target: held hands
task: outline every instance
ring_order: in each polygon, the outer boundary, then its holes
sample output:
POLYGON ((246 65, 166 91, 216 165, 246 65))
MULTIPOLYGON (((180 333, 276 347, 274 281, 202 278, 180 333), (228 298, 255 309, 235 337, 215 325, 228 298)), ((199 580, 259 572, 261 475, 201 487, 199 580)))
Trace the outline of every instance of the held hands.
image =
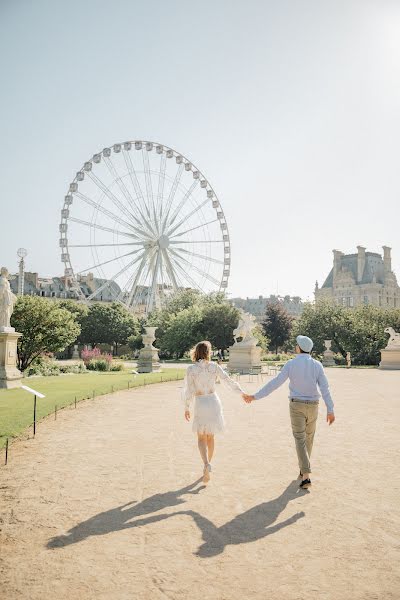
POLYGON ((186 421, 190 421, 190 411, 188 410, 186 410, 184 414, 186 421))
POLYGON ((256 399, 253 397, 255 396, 247 394, 243 393, 242 395, 244 402, 248 403, 249 404, 256 399))
POLYGON ((326 419, 329 425, 329 426, 333 424, 335 420, 335 415, 332 413, 327 413, 327 419, 326 419))

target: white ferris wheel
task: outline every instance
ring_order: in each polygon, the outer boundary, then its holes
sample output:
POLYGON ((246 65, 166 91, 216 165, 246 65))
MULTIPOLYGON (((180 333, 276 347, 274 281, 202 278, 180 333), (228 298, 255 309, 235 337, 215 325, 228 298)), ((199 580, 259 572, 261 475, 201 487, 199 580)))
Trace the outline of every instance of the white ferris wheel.
POLYGON ((124 304, 131 310, 147 313, 162 306, 166 298, 178 290, 190 288, 204 292, 218 291, 227 289, 231 259, 229 232, 223 210, 213 188, 201 172, 183 155, 164 145, 147 141, 128 141, 105 148, 85 162, 70 185, 61 211, 60 236, 61 258, 65 268, 65 275, 78 298, 85 301, 111 299, 124 304), (90 289, 87 284, 89 274, 93 283, 90 289))

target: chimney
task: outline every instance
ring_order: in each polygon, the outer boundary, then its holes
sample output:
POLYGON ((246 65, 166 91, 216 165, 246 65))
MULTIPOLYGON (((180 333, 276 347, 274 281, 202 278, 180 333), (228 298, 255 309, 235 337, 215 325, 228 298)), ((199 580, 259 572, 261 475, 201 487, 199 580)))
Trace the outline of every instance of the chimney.
POLYGON ((383 246, 384 256, 383 255, 384 263, 384 272, 387 273, 391 272, 392 268, 391 267, 391 248, 386 246, 383 246))
POLYGON ((366 248, 361 246, 357 246, 358 255, 357 260, 357 283, 361 282, 362 280, 363 275, 365 267, 366 253, 366 248))
POLYGON ((338 250, 333 250, 333 254, 334 258, 333 263, 333 273, 334 279, 340 270, 341 264, 341 257, 343 256, 343 252, 342 252, 338 250))

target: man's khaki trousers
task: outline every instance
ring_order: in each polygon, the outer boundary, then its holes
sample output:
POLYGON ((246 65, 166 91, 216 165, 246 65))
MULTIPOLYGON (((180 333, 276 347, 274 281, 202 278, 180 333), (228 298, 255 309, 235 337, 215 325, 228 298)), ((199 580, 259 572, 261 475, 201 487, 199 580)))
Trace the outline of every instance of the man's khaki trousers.
POLYGON ((311 473, 310 457, 312 450, 314 437, 318 415, 318 403, 297 402, 290 400, 290 415, 293 435, 295 440, 299 466, 301 473, 311 473))

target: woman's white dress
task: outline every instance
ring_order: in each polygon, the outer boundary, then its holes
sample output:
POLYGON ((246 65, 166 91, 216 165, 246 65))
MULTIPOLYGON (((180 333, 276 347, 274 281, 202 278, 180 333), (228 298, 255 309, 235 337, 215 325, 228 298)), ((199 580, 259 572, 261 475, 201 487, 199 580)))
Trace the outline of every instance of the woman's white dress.
POLYGON ((183 394, 186 410, 190 409, 191 404, 194 398, 193 424, 192 428, 194 432, 205 434, 215 434, 225 429, 225 424, 221 402, 215 390, 216 382, 217 378, 221 379, 235 392, 239 394, 244 393, 239 384, 230 378, 228 374, 216 363, 201 360, 188 367, 184 382, 183 394))

